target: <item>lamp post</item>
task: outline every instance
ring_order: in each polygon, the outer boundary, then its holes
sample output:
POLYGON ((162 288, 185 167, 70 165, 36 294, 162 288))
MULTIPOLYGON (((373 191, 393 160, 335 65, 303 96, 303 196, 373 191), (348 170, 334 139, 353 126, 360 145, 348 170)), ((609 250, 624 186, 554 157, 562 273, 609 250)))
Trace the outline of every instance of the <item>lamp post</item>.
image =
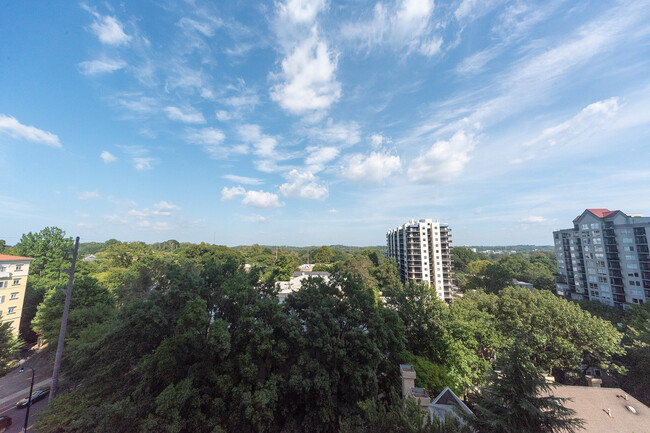
MULTIPOLYGON (((31 367, 29 367, 32 371, 32 375, 30 388, 27 407, 26 414, 24 422, 24 426, 22 432, 25 433, 27 432, 28 422, 30 409, 32 401, 31 400, 33 390, 35 374, 35 370, 31 367)), ((25 368, 21 366, 19 373, 23 373, 25 370, 25 368)))

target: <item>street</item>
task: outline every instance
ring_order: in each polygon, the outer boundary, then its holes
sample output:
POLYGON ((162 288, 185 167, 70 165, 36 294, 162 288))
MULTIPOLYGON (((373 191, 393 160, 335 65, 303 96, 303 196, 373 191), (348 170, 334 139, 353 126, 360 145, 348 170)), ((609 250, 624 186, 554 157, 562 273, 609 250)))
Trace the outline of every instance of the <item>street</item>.
MULTIPOLYGON (((34 391, 40 388, 48 387, 50 382, 52 369, 51 363, 47 358, 45 354, 41 351, 33 354, 28 358, 20 362, 25 368, 24 372, 20 373, 17 368, 0 378, 0 415, 5 415, 12 418, 13 424, 7 429, 6 433, 11 433, 20 432, 23 428, 26 411, 26 409, 17 409, 15 406, 16 402, 28 396, 30 387, 32 372, 31 368, 35 370, 34 381, 34 391)), ((47 397, 45 399, 34 403, 30 409, 28 427, 31 426, 38 417, 38 413, 40 409, 47 405, 47 397)))

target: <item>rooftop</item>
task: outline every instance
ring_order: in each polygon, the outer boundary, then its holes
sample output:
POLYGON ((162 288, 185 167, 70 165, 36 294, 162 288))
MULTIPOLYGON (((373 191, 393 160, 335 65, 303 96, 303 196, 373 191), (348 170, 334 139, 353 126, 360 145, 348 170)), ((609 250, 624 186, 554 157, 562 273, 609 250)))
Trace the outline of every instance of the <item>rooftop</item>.
POLYGON ((17 256, 8 255, 4 254, 0 254, 0 261, 6 261, 25 260, 34 260, 33 258, 17 256))
POLYGON ((563 403, 565 406, 576 411, 576 416, 585 421, 584 430, 590 433, 609 433, 650 432, 650 409, 620 388, 608 388, 560 385, 552 388, 551 392, 553 396, 572 399, 563 403))
MULTIPOLYGON (((617 213, 621 211, 619 210, 611 211, 605 208, 600 208, 596 209, 586 209, 585 212, 587 211, 600 218, 604 218, 615 215, 617 213)), ((573 220, 574 222, 578 220, 584 213, 584 211, 582 214, 578 216, 573 220)))

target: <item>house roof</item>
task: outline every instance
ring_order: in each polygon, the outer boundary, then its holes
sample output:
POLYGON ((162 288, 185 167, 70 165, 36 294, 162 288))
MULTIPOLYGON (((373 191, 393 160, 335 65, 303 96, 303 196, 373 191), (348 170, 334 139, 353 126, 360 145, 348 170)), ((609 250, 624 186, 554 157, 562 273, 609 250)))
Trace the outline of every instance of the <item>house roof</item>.
POLYGON ((608 388, 559 385, 551 389, 551 394, 557 397, 572 399, 564 402, 564 406, 576 411, 576 417, 585 420, 584 430, 590 433, 609 433, 650 432, 650 409, 633 397, 628 395, 621 388, 608 388), (635 414, 625 406, 630 406, 635 410, 635 414), (611 412, 611 416, 607 413, 609 408, 611 412), (627 400, 623 397, 627 395, 627 400))
POLYGON ((431 406, 440 406, 438 405, 454 406, 468 414, 472 414, 472 412, 458 396, 448 387, 447 387, 432 401, 431 406))
POLYGON ((578 221, 584 214, 585 212, 589 212, 596 216, 600 218, 604 218, 615 215, 616 213, 620 212, 619 210, 611 211, 605 208, 600 208, 598 209, 587 209, 580 215, 576 217, 573 221, 574 222, 578 221))
POLYGON ((0 254, 0 261, 6 261, 25 260, 34 260, 33 258, 25 257, 0 254))

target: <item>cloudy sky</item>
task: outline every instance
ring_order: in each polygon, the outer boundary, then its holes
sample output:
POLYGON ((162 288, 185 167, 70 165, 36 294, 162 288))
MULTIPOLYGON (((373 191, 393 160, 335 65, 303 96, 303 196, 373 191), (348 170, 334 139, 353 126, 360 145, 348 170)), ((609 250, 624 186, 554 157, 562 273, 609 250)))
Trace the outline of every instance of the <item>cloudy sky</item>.
POLYGON ((571 219, 590 206, 650 214, 650 1, 376 0, 317 0, 188 2, 165 0, 133 2, 6 1, 0 6, 0 238, 13 245, 22 233, 56 225, 85 241, 173 239, 234 245, 255 243, 300 245, 319 244, 377 245, 385 243, 385 232, 411 218, 436 218, 451 225, 455 244, 552 244, 551 230, 570 227, 571 219))

